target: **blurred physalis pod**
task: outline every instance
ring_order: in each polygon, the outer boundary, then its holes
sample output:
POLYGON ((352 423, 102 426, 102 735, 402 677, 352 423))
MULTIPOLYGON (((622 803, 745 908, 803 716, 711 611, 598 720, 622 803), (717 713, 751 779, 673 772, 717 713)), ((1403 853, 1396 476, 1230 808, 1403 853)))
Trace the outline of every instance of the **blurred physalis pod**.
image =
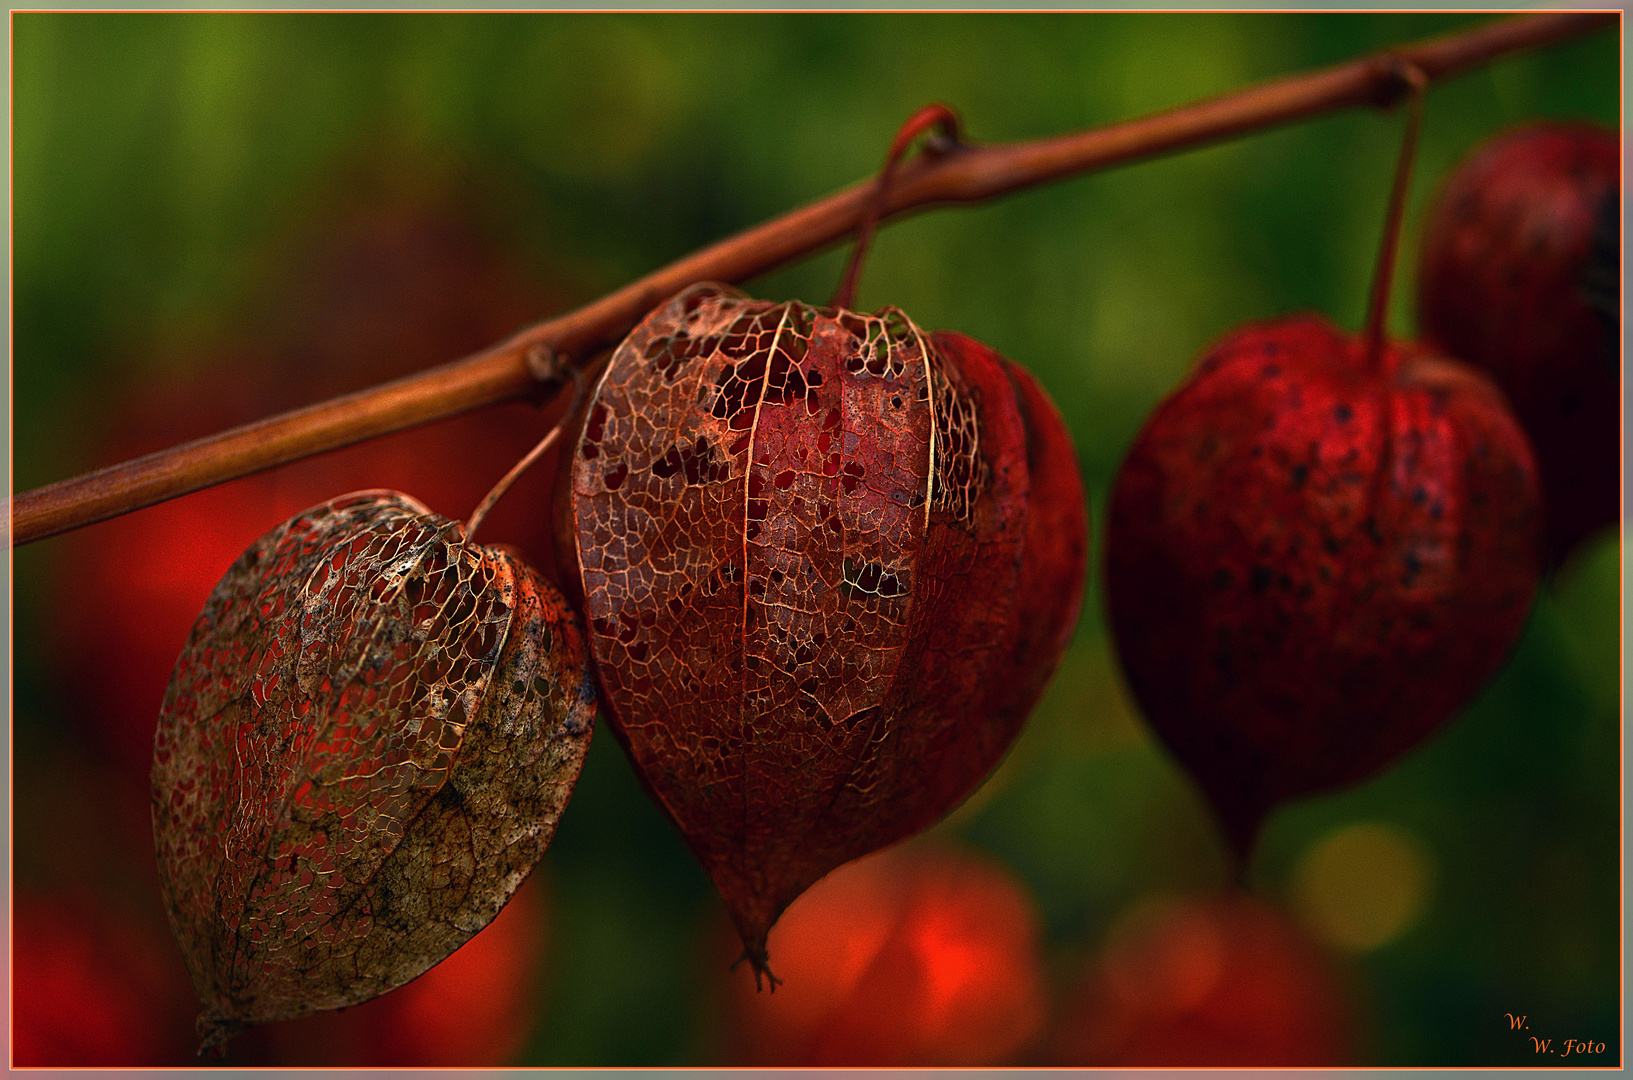
POLYGON ((166 908, 201 1001, 201 1053, 248 1026, 353 1005, 405 984, 450 954, 491 921, 542 856, 576 780, 591 736, 596 701, 582 631, 559 592, 508 551, 466 542, 464 527, 397 492, 365 490, 299 513, 252 544, 215 587, 179 658, 159 718, 152 777, 155 841, 166 908))

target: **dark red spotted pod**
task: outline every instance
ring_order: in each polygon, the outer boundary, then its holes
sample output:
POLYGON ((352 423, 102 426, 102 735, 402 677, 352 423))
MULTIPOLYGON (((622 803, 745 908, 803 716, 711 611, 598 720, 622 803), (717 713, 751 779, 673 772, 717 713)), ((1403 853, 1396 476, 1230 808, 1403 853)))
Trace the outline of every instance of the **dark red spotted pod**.
POLYGON ((1075 624, 1083 576, 1086 518, 1074 452, 1058 413, 1030 375, 980 343, 954 333, 926 334, 893 307, 873 314, 753 300, 721 284, 692 286, 650 315, 619 345, 592 396, 560 490, 562 580, 580 594, 608 721, 652 797, 671 819, 724 895, 757 975, 767 970, 766 934, 785 906, 830 869, 927 827, 962 800, 994 766, 1036 701, 1075 624))
POLYGON ((1522 627, 1538 580, 1539 493, 1530 445, 1499 389, 1473 368, 1383 336, 1390 279, 1426 79, 1409 67, 1401 75, 1415 91, 1394 183, 1366 333, 1352 337, 1315 314, 1240 327, 1209 348, 1185 383, 1161 404, 1138 435, 1114 482, 1108 517, 1106 583, 1110 621, 1123 667, 1151 726, 1205 790, 1243 864, 1266 813, 1286 800, 1347 785, 1374 774, 1449 720, 1501 665, 1522 627))
POLYGON ((1530 446, 1499 392, 1472 368, 1393 342, 1376 368, 1367 365, 1362 341, 1311 314, 1242 327, 1209 349, 1188 381, 1154 413, 1134 442, 1113 486, 1108 518, 1106 585, 1110 619, 1121 661, 1149 723, 1207 792, 1238 852, 1246 853, 1266 812, 1286 800, 1339 787, 1372 775, 1446 722, 1499 667, 1523 625, 1537 582, 1538 497, 1530 446))
POLYGON ((152 775, 154 833, 164 902, 204 1010, 198 1024, 207 1048, 249 1025, 357 1004, 408 982, 451 953, 492 920, 543 854, 580 771, 595 713, 593 685, 578 621, 555 588, 502 548, 467 543, 464 527, 395 492, 367 491, 338 498, 296 516, 263 536, 237 560, 213 591, 177 663, 160 715, 152 775))
POLYGON ((1476 149, 1446 182, 1429 217, 1420 269, 1418 304, 1422 335, 1445 352, 1488 371, 1506 393, 1535 447, 1545 506, 1546 561, 1556 563, 1585 535, 1618 521, 1620 502, 1620 144, 1615 132, 1591 124, 1548 122, 1517 128, 1476 149))

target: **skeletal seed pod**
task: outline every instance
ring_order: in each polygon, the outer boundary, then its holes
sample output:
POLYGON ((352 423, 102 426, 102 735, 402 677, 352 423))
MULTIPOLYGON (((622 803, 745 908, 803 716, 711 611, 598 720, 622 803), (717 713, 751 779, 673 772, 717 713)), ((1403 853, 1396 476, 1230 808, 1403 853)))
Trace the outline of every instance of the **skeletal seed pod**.
POLYGON ((560 485, 562 581, 580 594, 610 724, 650 794, 676 825, 727 901, 757 975, 767 972, 766 933, 786 905, 831 868, 925 828, 957 804, 993 768, 1042 691, 1076 621, 1084 568, 1086 519, 1075 454, 1054 406, 1028 374, 978 342, 953 333, 926 334, 893 307, 871 316, 839 308, 755 301, 723 285, 691 287, 649 316, 621 343, 593 396, 560 485))
POLYGON ((580 770, 595 716, 594 692, 578 621, 554 588, 506 551, 466 543, 462 526, 393 491, 368 491, 343 496, 298 515, 265 535, 242 555, 214 589, 177 663, 160 715, 152 777, 155 841, 166 908, 205 1010, 198 1021, 205 1050, 247 1026, 355 1004, 402 985, 448 955, 491 921, 543 854, 580 770))

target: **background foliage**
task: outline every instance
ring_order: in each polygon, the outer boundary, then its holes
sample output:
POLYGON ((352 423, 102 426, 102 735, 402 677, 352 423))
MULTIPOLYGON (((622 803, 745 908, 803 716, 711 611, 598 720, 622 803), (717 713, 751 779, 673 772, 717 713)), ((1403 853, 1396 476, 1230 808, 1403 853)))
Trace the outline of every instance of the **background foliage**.
MULTIPOLYGON (((1480 21, 1461 15, 625 15, 13 15, 15 484, 20 489, 462 354, 875 169, 897 123, 926 100, 953 102, 975 140, 1014 140, 1112 121, 1480 21)), ((1355 993, 1362 1064, 1535 1064, 1505 1013, 1527 1013, 1533 1031, 1605 1041, 1604 1064, 1618 1060, 1618 547, 1610 533, 1587 545, 1544 589, 1512 662, 1456 723, 1381 779, 1276 815, 1251 872, 1254 890, 1293 911, 1337 954, 1355 993), (1321 905, 1336 891, 1378 896, 1407 914, 1378 942, 1321 905), (1324 858, 1356 834, 1387 839, 1324 858)), ((350 451, 91 529, 16 553, 14 828, 19 1048, 58 994, 89 1013, 28 1043, 52 1063, 180 1064, 190 1060, 191 991, 160 911, 147 831, 145 758, 167 668, 127 675, 141 651, 173 658, 210 585, 244 544, 294 510, 344 489, 422 483, 459 517, 541 430, 538 412, 515 405, 370 452, 350 451)), ((976 209, 926 213, 888 229, 877 242, 858 306, 901 305, 923 326, 957 328, 1036 371, 1071 425, 1090 496, 1096 570, 1106 491, 1133 433, 1209 341, 1238 323, 1311 307, 1360 325, 1400 120, 1356 111, 1055 185, 976 209)), ((541 875, 549 928, 505 1050, 517 1064, 706 1064, 720 1053, 718 899, 602 729, 541 875)), ((1203 894, 1223 884, 1221 842, 1194 788, 1147 732, 1120 681, 1093 584, 1075 642, 1046 700, 993 780, 938 829, 989 852, 1019 875, 1039 905, 1053 983, 1066 987, 1124 912, 1150 894, 1203 894)), ((1607 33, 1467 75, 1430 92, 1392 325, 1409 334, 1416 230, 1432 188, 1465 150, 1506 125, 1545 116, 1619 123, 1617 40, 1607 33)), ((838 249, 750 284, 759 296, 826 301, 843 257, 838 249)), ((486 539, 536 543, 545 479, 515 494, 486 539)), ((250 1036, 236 1061, 296 1061, 300 1050, 250 1036)))

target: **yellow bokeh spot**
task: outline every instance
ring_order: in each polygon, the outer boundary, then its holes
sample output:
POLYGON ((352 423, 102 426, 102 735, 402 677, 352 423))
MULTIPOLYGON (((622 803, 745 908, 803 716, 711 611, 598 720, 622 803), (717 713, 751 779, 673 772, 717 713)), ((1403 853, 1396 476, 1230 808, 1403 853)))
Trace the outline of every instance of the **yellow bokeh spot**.
POLYGON ((1352 953, 1373 950, 1395 939, 1411 927, 1427 907, 1432 882, 1431 859, 1418 841, 1397 827, 1377 822, 1347 825, 1330 832, 1306 851, 1294 872, 1291 884, 1293 906, 1303 923, 1321 940, 1352 953))

